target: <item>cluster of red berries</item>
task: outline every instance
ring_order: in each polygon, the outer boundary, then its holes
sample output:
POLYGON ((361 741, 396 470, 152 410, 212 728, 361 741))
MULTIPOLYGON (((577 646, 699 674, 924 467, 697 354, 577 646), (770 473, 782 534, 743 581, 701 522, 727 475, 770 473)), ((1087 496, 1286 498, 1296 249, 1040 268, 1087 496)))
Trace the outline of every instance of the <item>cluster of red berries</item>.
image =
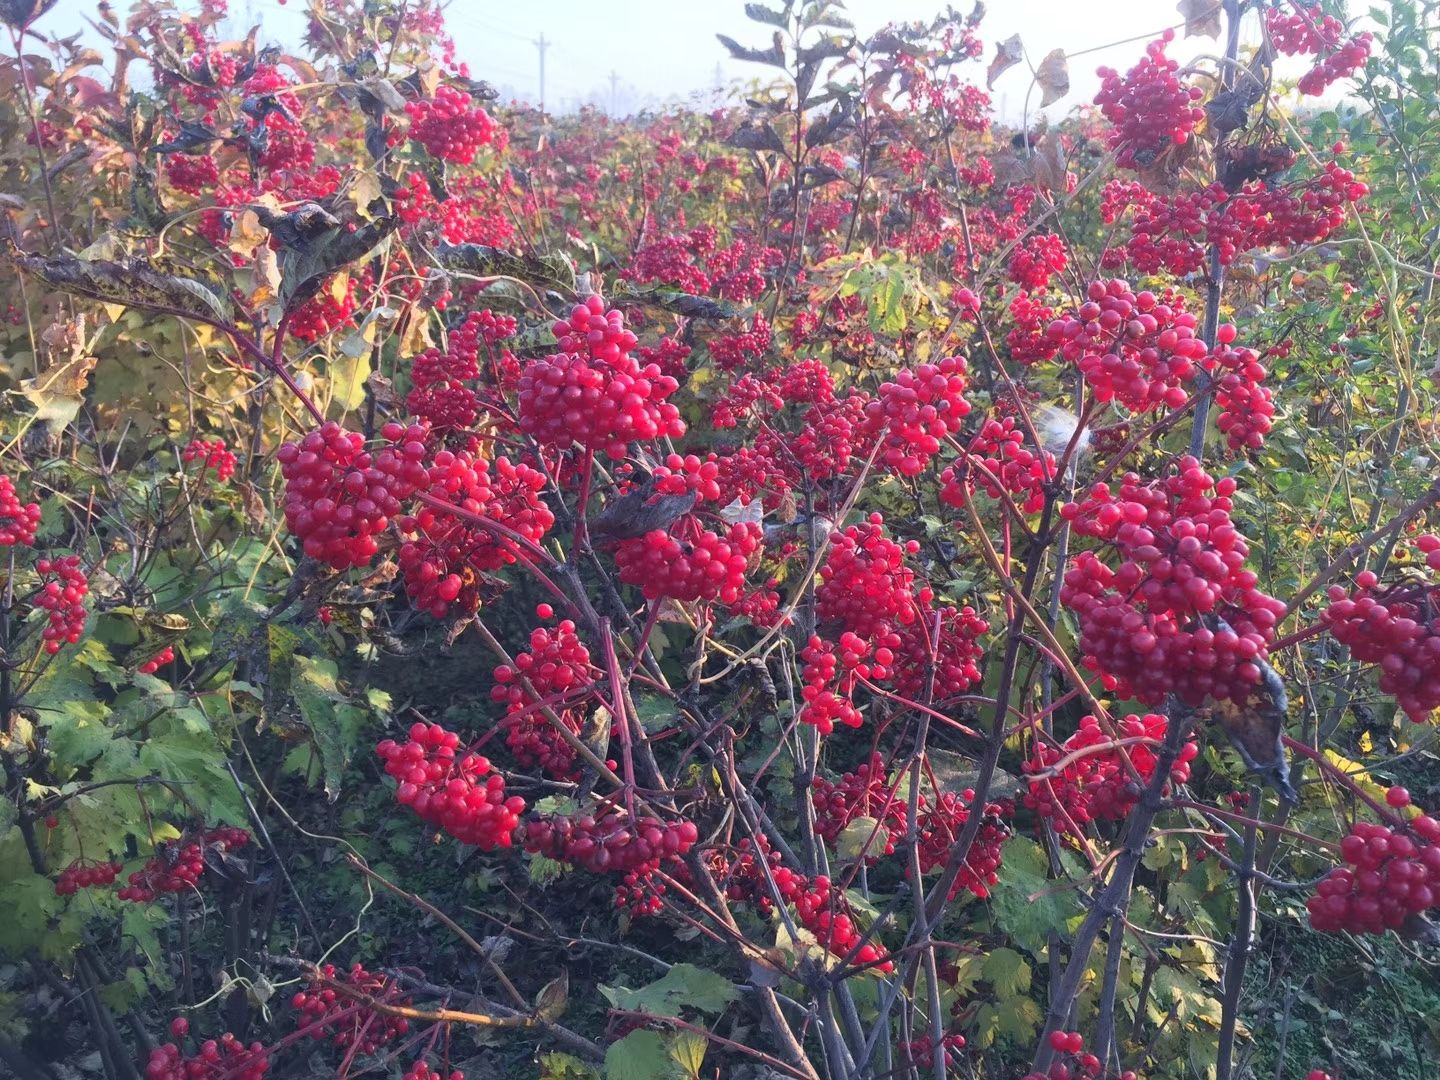
POLYGON ((447 1073, 433 1069, 426 1060, 422 1059, 413 1063, 402 1076, 402 1080, 465 1080, 463 1071, 456 1069, 447 1073))
POLYGON ((301 342, 311 343, 350 323, 359 306, 355 278, 347 275, 338 287, 333 281, 324 285, 316 294, 289 311, 287 327, 290 335, 301 342))
POLYGON ((364 1055, 374 1054, 409 1031, 408 1019, 359 1005, 351 996, 326 985, 326 981, 342 984, 349 989, 370 999, 396 1005, 408 1005, 408 999, 397 992, 392 980, 380 974, 367 971, 361 964, 355 963, 348 971, 338 974, 334 965, 326 964, 318 971, 319 977, 309 989, 295 993, 290 1002, 299 1014, 298 1027, 309 1030, 311 1039, 330 1041, 336 1048, 364 1055))
MULTIPOLYGON (((1204 265, 1206 239, 1217 210, 1231 197, 1222 183, 1217 181, 1205 187, 1178 192, 1172 195, 1149 195, 1142 200, 1132 200, 1136 208, 1131 235, 1125 246, 1124 254, 1136 270, 1150 275, 1165 269, 1177 276, 1183 277, 1196 272, 1204 265)), ((1217 240, 1221 261, 1227 263, 1233 259, 1237 242, 1234 236, 1226 236, 1223 241, 1217 240)))
POLYGON ((958 432, 972 405, 964 398, 966 365, 965 357, 951 356, 939 361, 902 369, 881 386, 877 398, 865 406, 867 426, 881 438, 880 460, 888 467, 905 476, 917 476, 939 451, 945 438, 958 432))
MULTIPOLYGON (((923 1069, 933 1068, 935 1051, 931 1036, 924 1035, 903 1045, 903 1052, 913 1065, 923 1069)), ((958 1052, 966 1046, 966 1040, 964 1036, 957 1033, 943 1036, 941 1042, 941 1050, 947 1068, 955 1068, 958 1063, 958 1052)))
POLYGON ((1058 312, 1021 290, 1010 302, 1009 309, 1011 327, 1007 333, 1006 341, 1011 358, 1017 363, 1028 365, 1053 358, 1058 348, 1057 343, 1048 336, 1047 327, 1057 316, 1058 312))
POLYGON ((377 535, 386 531, 391 518, 401 513, 402 505, 427 478, 425 466, 427 429, 418 424, 407 428, 394 422, 385 425, 381 432, 390 445, 372 453, 364 449, 364 438, 330 420, 298 441, 284 444, 276 454, 286 483, 284 505, 287 528, 302 541, 306 555, 339 570, 368 565, 378 551, 377 535))
POLYGON ((1180 460, 1177 471, 1159 482, 1145 482, 1128 472, 1116 493, 1106 484, 1096 484, 1082 501, 1061 508, 1077 534, 1101 539, 1118 553, 1121 562, 1113 571, 1092 551, 1081 552, 1072 562, 1062 581, 1061 601, 1079 617, 1085 666, 1102 675, 1106 687, 1125 697, 1156 705, 1172 692, 1194 706, 1208 697, 1243 700, 1262 675, 1256 661, 1262 660, 1286 605, 1257 589, 1257 574, 1244 568, 1249 545, 1231 520, 1234 478, 1213 479, 1193 457, 1180 460))
POLYGON ((704 459, 692 454, 682 456, 676 453, 671 453, 666 456, 664 465, 657 467, 652 474, 656 492, 665 495, 682 495, 694 492, 698 501, 717 501, 722 494, 719 481, 720 466, 713 454, 704 459))
POLYGON ((707 346, 715 366, 721 371, 730 372, 745 366, 751 360, 757 360, 766 354, 773 344, 773 330, 763 313, 758 311, 753 315, 748 329, 734 333, 717 335, 709 340, 707 346))
POLYGON ((768 431, 755 441, 755 449, 765 457, 773 474, 783 473, 791 460, 798 463, 805 479, 818 484, 845 474, 856 457, 865 458, 878 435, 870 425, 866 413, 870 400, 868 395, 857 391, 840 400, 814 405, 804 415, 800 432, 791 438, 782 438, 776 433, 768 431))
MULTIPOLYGON (((1117 722, 1117 737, 1112 739, 1093 715, 1083 718, 1076 732, 1058 747, 1038 744, 1033 759, 1023 765, 1027 775, 1047 774, 1030 780, 1024 804, 1053 822, 1058 832, 1079 836, 1090 821, 1122 821, 1139 799, 1142 789, 1154 777, 1157 747, 1164 741, 1169 719, 1159 713, 1125 717, 1117 722)), ((1200 750, 1193 737, 1185 742, 1169 773, 1172 783, 1187 783, 1193 762, 1200 750)))
MULTIPOLYGON (((1349 648, 1355 659, 1380 666, 1379 689, 1395 696, 1400 706, 1413 722, 1424 722, 1440 704, 1440 584, 1417 582, 1383 588, 1373 570, 1356 574, 1354 593, 1347 593, 1343 586, 1332 585, 1328 592, 1330 603, 1321 618, 1337 641, 1349 648)), ((1430 571, 1440 571, 1440 536, 1425 533, 1414 541, 1430 571)))
POLYGON ((591 452, 603 452, 617 460, 623 458, 630 442, 682 436, 686 429, 676 407, 667 400, 679 385, 652 363, 643 367, 629 354, 637 342, 618 310, 605 311, 601 298, 593 296, 573 309, 569 320, 554 326, 561 352, 528 364, 520 378, 518 416, 521 429, 545 445, 564 450, 576 445, 591 452))
POLYGON ((1185 144, 1193 130, 1204 118, 1204 110, 1198 103, 1204 92, 1198 87, 1188 86, 1178 77, 1179 63, 1165 55, 1166 46, 1174 37, 1173 31, 1167 30, 1161 39, 1148 43, 1145 56, 1122 77, 1113 69, 1099 68, 1102 85, 1095 99, 1105 117, 1114 127, 1109 139, 1120 168, 1134 168, 1150 165, 1167 146, 1185 144))
POLYGON ((117 896, 122 900, 148 903, 165 893, 187 892, 195 888, 204 872, 206 849, 212 845, 225 852, 248 845, 252 837, 246 830, 228 826, 220 826, 203 831, 198 838, 162 843, 155 854, 142 867, 128 876, 128 884, 117 891, 117 896))
POLYGON ((554 523, 554 516, 541 497, 546 483, 543 473, 524 464, 514 465, 505 456, 489 461, 462 451, 441 450, 434 455, 423 489, 434 498, 456 507, 456 514, 423 503, 414 513, 398 517, 397 525, 406 538, 396 555, 409 597, 416 608, 442 619, 453 609, 468 615, 479 609, 481 574, 514 562, 518 556, 513 542, 485 526, 485 520, 500 525, 537 543, 554 523))
POLYGON ((1240 253, 1257 248, 1319 243, 1344 224, 1348 205, 1367 197, 1370 188, 1351 171, 1332 160, 1314 178, 1287 185, 1268 185, 1260 180, 1251 181, 1221 205, 1221 212, 1210 212, 1206 224, 1206 238, 1217 247, 1221 261, 1228 264, 1240 253))
POLYGON ((576 753, 539 710, 540 701, 546 702, 573 733, 581 729, 584 699, 589 695, 594 678, 589 651, 577 635, 574 621, 564 620, 553 629, 539 626, 531 632, 528 651, 515 654, 514 665, 499 665, 494 671, 495 684, 490 692, 492 700, 505 706, 506 716, 501 725, 506 731, 506 745, 523 766, 538 766, 548 775, 558 779, 574 778, 576 753), (523 675, 538 696, 533 696, 520 681, 523 675))
MULTIPOLYGON (((1044 1073, 1034 1072, 1027 1074, 1022 1080, 1092 1080, 1104 1075, 1104 1066, 1098 1057, 1085 1051, 1085 1043, 1082 1035, 1078 1032, 1053 1031, 1049 1036, 1049 1046, 1052 1052, 1061 1056, 1044 1073)), ((1141 1080, 1136 1072, 1127 1070, 1119 1074, 1117 1080, 1141 1080)))
POLYGON ((1071 313, 1051 323, 1047 331, 1067 361, 1076 364, 1100 401, 1116 400, 1133 412, 1143 412, 1163 406, 1176 409, 1188 399, 1184 386, 1207 353, 1195 316, 1183 310, 1177 298, 1173 303, 1147 290, 1135 295, 1125 281, 1092 282, 1087 290, 1088 301, 1071 313))
POLYGON ((865 638, 874 638, 898 625, 908 625, 916 619, 917 603, 926 604, 932 598, 928 587, 916 589, 914 572, 905 565, 906 556, 919 552, 919 541, 896 542, 884 535, 882 515, 878 513, 831 536, 826 560, 820 568, 821 583, 816 590, 816 612, 819 620, 832 622, 865 638))
POLYGON ((842 890, 827 877, 822 875, 816 877, 794 897, 793 902, 799 922, 814 935, 817 941, 835 956, 844 958, 855 952, 848 962, 857 967, 871 967, 879 973, 888 974, 894 971, 895 966, 882 945, 873 940, 861 945, 863 934, 852 915, 842 890))
POLYGON ((1291 8, 1283 6, 1271 7, 1265 10, 1264 17, 1271 44, 1278 52, 1287 55, 1314 55, 1325 49, 1333 48, 1339 44, 1345 29, 1339 19, 1324 13, 1320 4, 1291 8))
POLYGON ((638 538, 622 541, 616 546, 615 559, 621 581, 641 588, 646 599, 668 598, 682 602, 719 600, 727 605, 736 602, 743 592, 746 572, 752 556, 762 547, 763 531, 755 522, 737 522, 720 535, 703 528, 693 515, 685 515, 668 530, 655 529, 638 538))
MULTIPOLYGON (((842 671, 840 659, 835 646, 813 634, 800 653, 802 688, 802 703, 798 717, 800 721, 815 726, 822 735, 832 734, 836 724, 856 728, 862 724, 863 718, 851 699, 856 675, 847 669, 842 671)), ((868 644, 860 640, 858 649, 868 652, 868 644)))
POLYGON ((1219 327, 1219 347, 1203 362, 1215 381, 1215 398, 1219 411, 1217 427, 1226 436, 1227 444, 1232 451, 1260 449, 1272 427, 1275 410, 1270 389, 1262 384, 1268 372, 1252 349, 1226 347, 1235 337, 1235 328, 1228 324, 1219 327))
POLYGON ((77 644, 84 630, 86 618, 84 599, 88 592, 88 577, 80 567, 80 556, 71 555, 54 558, 44 558, 36 560, 35 569, 40 578, 40 583, 33 599, 34 606, 48 612, 48 621, 42 632, 43 649, 53 656, 66 644, 77 644))
POLYGON ((77 860, 64 868, 57 877, 54 886, 55 894, 61 896, 72 895, 82 888, 112 885, 123 867, 119 862, 109 862, 97 863, 84 860, 77 860))
POLYGON ((422 144, 432 157, 462 165, 470 164, 481 147, 496 141, 496 124, 485 110, 476 105, 469 93, 454 87, 442 85, 437 88, 432 99, 420 99, 406 103, 405 110, 411 122, 408 134, 411 139, 422 144))
MULTIPOLYGON (((976 792, 971 788, 961 792, 939 791, 933 800, 922 800, 917 821, 918 838, 917 853, 921 873, 925 874, 947 865, 956 840, 974 811, 976 792)), ((1013 815, 1013 805, 1007 801, 985 804, 981 824, 956 878, 948 891, 948 899, 954 901, 964 890, 981 899, 989 897, 991 887, 997 884, 1003 846, 1011 834, 1005 819, 1013 815)))
POLYGON ((173 646, 165 646, 164 648, 139 665, 136 669, 139 674, 155 674, 159 668, 173 662, 175 658, 175 652, 173 646))
MULTIPOLYGON (((232 1033, 226 1032, 217 1040, 205 1040, 193 1056, 186 1057, 175 1042, 163 1044, 151 1051, 144 1073, 147 1080, 262 1080, 269 1068, 270 1062, 265 1046, 257 1041, 246 1046, 232 1033)), ((172 1032, 184 1021, 182 1017, 172 1023, 172 1032)), ((188 1033, 188 1021, 182 1030, 188 1033)))
POLYGON ((1028 290, 1041 290, 1047 288, 1053 275, 1062 274, 1068 265, 1066 248, 1063 238, 1054 234, 1035 234, 1013 251, 1007 268, 1010 279, 1028 290))
POLYGON ((20 501, 13 483, 8 476, 0 475, 0 548, 19 545, 33 546, 42 515, 41 507, 35 503, 24 504, 20 501))
POLYGON ((459 751, 460 737, 436 724, 416 723, 409 729, 409 740, 402 744, 386 738, 376 748, 387 774, 397 778, 396 801, 411 808, 421 819, 454 837, 459 842, 487 851, 511 846, 525 803, 519 796, 506 796, 504 777, 491 772, 490 761, 481 755, 459 751))
POLYGON ((942 703, 966 691, 981 680, 980 662, 984 652, 978 640, 990 630, 989 623, 970 606, 956 607, 946 605, 938 608, 938 629, 935 624, 936 613, 927 609, 915 621, 899 630, 891 673, 894 687, 901 694, 914 699, 924 692, 933 667, 933 682, 930 686, 932 703, 942 703), (932 657, 932 633, 936 635, 932 657))
POLYGON ((699 839, 698 829, 693 822, 686 820, 666 822, 651 818, 632 820, 623 810, 607 806, 595 813, 571 816, 541 815, 526 821, 523 838, 525 850, 590 871, 643 875, 658 868, 663 860, 684 855, 699 839))
POLYGON ((197 197, 214 188, 220 180, 219 170, 214 158, 208 154, 194 155, 175 153, 167 156, 165 162, 165 174, 171 186, 180 191, 197 197))
POLYGON ((816 833, 833 846, 847 826, 858 818, 872 819, 876 824, 875 836, 866 849, 867 861, 873 863, 881 857, 893 854, 906 829, 907 801, 897 794, 897 784, 889 780, 884 757, 876 751, 853 772, 845 773, 837 784, 817 775, 812 784, 811 798, 814 808, 816 833))
POLYGON ((182 452, 182 461, 187 464, 198 461, 202 462, 201 471, 213 470, 218 481, 222 483, 228 480, 234 474, 237 463, 236 455, 228 449, 224 439, 207 440, 195 439, 190 442, 182 452))
POLYGON ((1054 456, 1045 450, 1027 448, 1025 432, 1013 417, 987 420, 971 440, 964 455, 942 472, 939 498, 943 503, 959 507, 966 506, 977 486, 993 499, 1008 494, 1023 513, 1036 513, 1043 507, 1046 485, 1056 477, 1054 456))
POLYGON ((1297 87, 1302 94, 1314 96, 1322 94, 1332 83, 1352 75, 1364 66, 1369 57, 1373 36, 1367 32, 1356 35, 1333 52, 1323 57, 1297 81, 1297 87))
MULTIPOLYGON (((1403 927, 1407 921, 1440 904, 1440 820, 1423 813, 1393 826, 1358 821, 1340 843, 1340 854, 1345 866, 1337 866, 1317 884, 1315 894, 1306 902, 1312 928, 1322 931, 1378 934, 1403 927)), ((1390 787, 1385 801, 1393 808, 1401 810, 1410 805, 1410 795, 1403 787, 1390 787)))

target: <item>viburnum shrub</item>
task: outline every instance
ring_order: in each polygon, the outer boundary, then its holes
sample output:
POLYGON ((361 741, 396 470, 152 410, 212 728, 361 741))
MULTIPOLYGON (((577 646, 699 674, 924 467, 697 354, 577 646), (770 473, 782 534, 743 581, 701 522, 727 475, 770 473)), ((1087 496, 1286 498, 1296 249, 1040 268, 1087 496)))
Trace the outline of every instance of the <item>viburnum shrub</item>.
MULTIPOLYGON (((522 1051, 545 1076, 1021 1077, 1058 1080, 1282 1073, 1324 1041, 1354 1080, 1424 1073, 1423 1050, 1375 1034, 1341 951, 1301 948, 1304 930, 1368 935, 1366 964, 1392 974, 1414 968, 1434 940, 1440 864, 1423 730, 1440 706, 1440 489, 1435 483, 1428 113, 1438 54, 1410 0, 1362 30, 1332 4, 1183 4, 1186 36, 1130 43, 1088 109, 1069 97, 1070 63, 1097 42, 984 44, 981 8, 859 36, 837 3, 744 4, 756 41, 719 40, 769 81, 746 97, 621 116, 503 102, 433 0, 314 0, 300 41, 226 37, 223 0, 149 0, 125 17, 105 7, 85 40, 61 36, 39 2, 0 2, 16 47, 0 65, 5 197, 0 198, 0 373, 11 407, 0 422, 0 1059, 16 1076, 213 1077, 401 1075, 426 1080, 513 1071, 522 1051), (1014 132, 989 104, 1032 78, 1048 119, 1014 132), (1323 114, 1295 106, 1342 80, 1353 105, 1323 114), (1265 1003, 1284 997, 1293 1030, 1276 1032, 1265 1003), (1334 997, 1318 1015, 1302 981, 1334 997)), ((565 69, 595 12, 546 30, 565 69)), ((1423 992, 1392 1005, 1421 1031, 1423 992)))

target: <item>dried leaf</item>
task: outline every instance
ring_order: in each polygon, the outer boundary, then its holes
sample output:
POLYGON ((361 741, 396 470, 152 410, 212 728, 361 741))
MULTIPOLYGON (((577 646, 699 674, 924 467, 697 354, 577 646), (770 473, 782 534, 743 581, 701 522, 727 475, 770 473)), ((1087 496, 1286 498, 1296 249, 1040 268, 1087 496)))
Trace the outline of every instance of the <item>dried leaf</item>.
POLYGON ((1032 158, 1032 168, 1035 181, 1043 187, 1053 192, 1064 192, 1066 184, 1066 162, 1064 150, 1058 137, 1053 136, 1041 140, 1032 158))
POLYGON ((1186 21, 1185 37, 1202 36, 1218 38, 1222 29, 1221 15, 1223 7, 1221 0, 1179 0, 1175 8, 1186 21))
POLYGON ((1002 73, 1020 62, 1023 56, 1024 48, 1021 37, 1017 34, 996 44, 996 53, 987 70, 987 88, 993 88, 995 81, 1002 73))
POLYGON ((1066 55, 1063 49, 1057 48, 1046 55, 1036 70, 1036 80, 1042 90, 1041 108, 1047 106, 1065 97, 1069 93, 1070 83, 1066 55))
POLYGON ((535 999, 536 1013, 542 1019, 553 1022, 563 1015, 568 1005, 568 997, 569 983, 568 970, 562 970, 561 974, 541 988, 535 999))
POLYGON ((36 418, 50 423, 58 429, 74 421, 83 402, 83 395, 96 362, 86 337, 85 317, 82 313, 73 319, 63 319, 51 325, 40 336, 43 358, 34 378, 22 380, 19 384, 20 391, 36 408, 36 418))

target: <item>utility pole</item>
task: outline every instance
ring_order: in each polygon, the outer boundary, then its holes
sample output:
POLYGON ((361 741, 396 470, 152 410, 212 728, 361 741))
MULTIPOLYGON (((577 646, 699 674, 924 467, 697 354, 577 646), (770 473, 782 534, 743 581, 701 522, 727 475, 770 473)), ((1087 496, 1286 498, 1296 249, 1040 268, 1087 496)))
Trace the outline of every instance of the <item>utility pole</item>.
POLYGON ((617 94, 618 74, 613 68, 609 76, 610 90, 610 114, 613 119, 617 114, 617 94))
POLYGON ((534 42, 538 50, 539 60, 539 105, 542 115, 545 110, 545 51, 553 43, 546 40, 542 32, 534 42))

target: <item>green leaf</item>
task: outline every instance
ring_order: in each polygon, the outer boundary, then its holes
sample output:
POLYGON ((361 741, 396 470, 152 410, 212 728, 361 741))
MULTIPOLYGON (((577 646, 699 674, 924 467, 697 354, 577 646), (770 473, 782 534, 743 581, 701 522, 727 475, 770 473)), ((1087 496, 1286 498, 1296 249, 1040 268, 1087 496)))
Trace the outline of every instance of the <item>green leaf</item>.
POLYGON ((1003 947, 992 951, 986 959, 981 973, 1000 998, 1014 998, 1029 990, 1032 975, 1031 968, 1018 951, 1003 947))
POLYGON ((641 1029, 632 1032, 609 1047, 605 1058, 604 1077, 608 1080, 670 1080, 674 1075, 674 1064, 669 1055, 665 1040, 659 1032, 641 1029))
POLYGON ((539 1061, 540 1070, 537 1080, 599 1080, 600 1074, 586 1063, 572 1055, 561 1053, 542 1054, 539 1061))
POLYGON ((338 686, 338 670, 333 661, 296 656, 294 661, 294 676, 291 689, 303 720, 314 741, 320 757, 324 789, 331 802, 338 798, 342 778, 366 718, 364 710, 348 700, 338 686))
MULTIPOLYGON (((1006 931, 1017 946, 1035 952, 1044 947, 1052 930, 1066 936, 1071 922, 1084 914, 1073 890, 1064 888, 1048 877, 1048 862, 1041 846, 1027 837, 1015 836, 1006 842, 1002 851, 1004 871, 991 891, 991 908, 1000 927, 1006 931)), ((1079 866, 1067 866, 1077 880, 1084 875, 1079 866)), ((1062 853, 1062 861, 1072 862, 1062 853)))
POLYGON ((886 834, 884 830, 877 827, 878 823, 876 819, 869 817, 858 817, 848 823, 836 838, 835 848, 839 858, 845 861, 855 861, 866 855, 878 855, 884 851, 886 834))
POLYGON ((599 989, 615 1008, 661 1016, 679 1017, 684 1006, 705 1014, 718 1014, 739 995, 737 987, 723 976, 688 963, 679 963, 670 968, 661 979, 637 990, 600 985, 599 989))

